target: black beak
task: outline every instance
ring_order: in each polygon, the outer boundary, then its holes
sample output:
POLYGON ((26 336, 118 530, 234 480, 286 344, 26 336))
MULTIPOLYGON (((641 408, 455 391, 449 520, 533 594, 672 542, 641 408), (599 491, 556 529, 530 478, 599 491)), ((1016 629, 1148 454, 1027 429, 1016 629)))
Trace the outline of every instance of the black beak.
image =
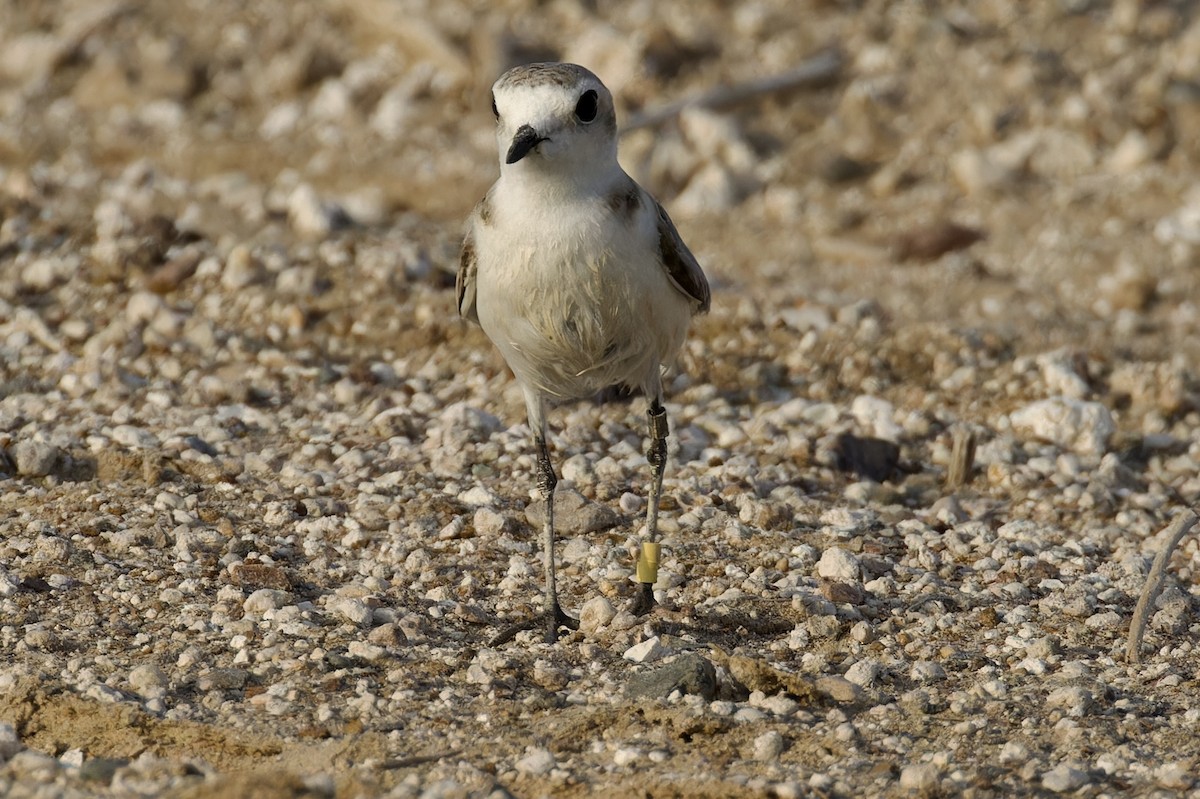
POLYGON ((518 162, 541 142, 546 140, 546 137, 541 137, 530 125, 522 125, 516 133, 506 156, 506 164, 512 164, 518 162))

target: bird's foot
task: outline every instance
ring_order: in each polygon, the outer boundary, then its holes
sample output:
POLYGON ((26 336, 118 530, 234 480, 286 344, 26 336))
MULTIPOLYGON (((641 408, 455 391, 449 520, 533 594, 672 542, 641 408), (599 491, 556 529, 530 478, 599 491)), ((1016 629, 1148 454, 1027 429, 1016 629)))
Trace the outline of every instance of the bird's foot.
POLYGON ((652 611, 656 604, 654 596, 652 583, 639 583, 639 589, 627 609, 632 615, 640 617, 647 614, 652 611))
POLYGON ((575 630, 579 629, 579 620, 565 612, 556 601, 551 610, 510 625, 503 629, 489 641, 489 646, 493 647, 501 645, 513 639, 518 633, 536 628, 540 625, 545 625, 545 635, 544 640, 548 643, 555 643, 558 638, 558 632, 561 627, 575 630))

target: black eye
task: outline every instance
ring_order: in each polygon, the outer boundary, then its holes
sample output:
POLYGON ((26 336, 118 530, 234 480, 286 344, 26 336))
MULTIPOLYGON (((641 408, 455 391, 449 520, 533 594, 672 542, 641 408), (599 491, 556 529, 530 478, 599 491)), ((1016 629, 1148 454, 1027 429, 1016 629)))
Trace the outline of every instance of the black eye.
POLYGON ((577 104, 575 111, 575 115, 581 122, 588 123, 594 121, 596 117, 598 108, 598 93, 594 90, 588 90, 582 94, 577 104))
POLYGON ((498 120, 500 115, 497 107, 494 95, 493 94, 491 101, 491 107, 494 117, 498 120))

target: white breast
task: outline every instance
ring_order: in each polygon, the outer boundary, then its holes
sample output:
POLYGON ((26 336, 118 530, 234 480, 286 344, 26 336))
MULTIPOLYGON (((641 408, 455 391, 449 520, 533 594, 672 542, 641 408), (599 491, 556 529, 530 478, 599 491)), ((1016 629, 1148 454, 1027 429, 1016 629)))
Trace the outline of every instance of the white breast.
POLYGON ((492 223, 475 230, 478 261, 477 305, 480 324, 520 380, 557 399, 580 398, 618 383, 641 386, 664 365, 672 363, 685 336, 691 314, 689 300, 672 285, 658 259, 656 223, 646 207, 631 219, 613 213, 600 201, 564 203, 542 208, 509 202, 502 194, 496 196, 492 223), (523 209, 521 214, 508 213, 514 207, 523 209))

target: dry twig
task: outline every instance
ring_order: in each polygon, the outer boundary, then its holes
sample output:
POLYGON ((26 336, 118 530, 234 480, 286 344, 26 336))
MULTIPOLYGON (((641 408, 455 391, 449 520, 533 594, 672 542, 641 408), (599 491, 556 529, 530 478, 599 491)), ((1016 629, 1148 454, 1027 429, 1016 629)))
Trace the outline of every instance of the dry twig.
POLYGON ((1146 625, 1154 604, 1161 590, 1164 574, 1173 552, 1182 539, 1198 521, 1197 515, 1191 509, 1185 509, 1174 521, 1170 527, 1167 541, 1156 557, 1153 564, 1135 610, 1128 637, 1126 653, 1126 661, 1130 663, 1140 663, 1140 648, 1146 625))
POLYGON ((622 128, 622 133, 646 127, 655 127, 674 118, 689 107, 725 108, 755 100, 766 95, 827 85, 837 77, 843 65, 843 55, 837 48, 830 48, 808 59, 789 71, 769 77, 730 86, 723 86, 635 116, 622 128))
POLYGON ((972 431, 964 425, 957 425, 953 432, 952 457, 946 480, 946 485, 952 489, 957 489, 970 482, 974 466, 974 461, 976 449, 976 440, 972 431))

